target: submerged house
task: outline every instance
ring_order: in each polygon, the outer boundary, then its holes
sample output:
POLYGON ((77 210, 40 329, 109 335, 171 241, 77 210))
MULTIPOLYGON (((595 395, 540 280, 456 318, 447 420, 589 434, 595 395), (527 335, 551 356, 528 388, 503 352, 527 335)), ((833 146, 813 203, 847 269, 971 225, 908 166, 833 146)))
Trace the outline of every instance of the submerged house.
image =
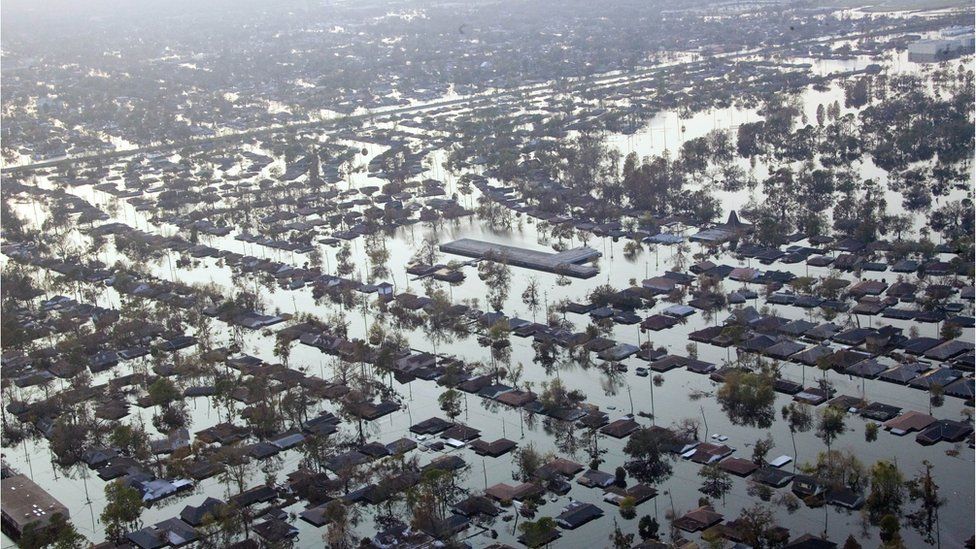
POLYGON ((575 501, 567 506, 560 515, 556 517, 557 524, 563 528, 572 530, 600 517, 605 513, 599 507, 590 503, 575 501))

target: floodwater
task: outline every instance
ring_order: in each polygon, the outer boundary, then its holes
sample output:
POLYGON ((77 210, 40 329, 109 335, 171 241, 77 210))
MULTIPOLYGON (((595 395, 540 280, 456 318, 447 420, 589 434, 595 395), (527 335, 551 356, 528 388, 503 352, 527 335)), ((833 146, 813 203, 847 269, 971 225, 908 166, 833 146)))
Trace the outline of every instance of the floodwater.
MULTIPOLYGON (((664 426, 690 417, 704 421, 702 436, 725 434, 737 457, 751 457, 751 444, 766 433, 731 423, 713 398, 718 386, 707 378, 681 369, 665 373, 663 386, 656 387, 632 371, 645 363, 633 357, 624 361, 630 371, 609 376, 597 367, 567 366, 556 373, 569 388, 583 388, 589 401, 610 413, 611 421, 629 413, 654 413, 654 423, 664 426)), ((972 535, 973 498, 972 487, 973 451, 964 445, 919 446, 910 435, 901 439, 883 431, 875 443, 864 442, 864 419, 848 415, 848 431, 833 444, 836 449, 852 449, 867 468, 879 459, 895 460, 906 476, 914 476, 924 459, 932 462, 942 495, 951 503, 941 510, 942 543, 948 547, 959 546, 972 535)), ((598 276, 559 287, 556 275, 515 268, 504 312, 511 317, 533 318, 519 297, 532 278, 537 279, 549 304, 565 298, 581 302, 594 287, 607 283, 619 288, 670 269, 675 261, 675 247, 653 247, 633 258, 624 257, 622 241, 592 237, 586 243, 603 253, 598 276)), ((75 525, 92 541, 100 541, 105 534, 97 519, 104 505, 104 482, 97 478, 65 477, 52 467, 46 440, 4 450, 4 459, 56 495, 69 509, 75 525)), ((423 293, 422 285, 402 270, 429 230, 442 242, 466 237, 543 250, 536 222, 518 217, 512 230, 496 231, 472 217, 434 229, 422 224, 397 230, 387 244, 390 254, 388 263, 397 292, 423 293)), ((612 135, 607 138, 625 154, 634 150, 643 156, 677 149, 684 140, 759 119, 755 112, 726 109, 680 119, 676 113, 661 113, 633 136, 612 135)), ((483 440, 505 437, 548 451, 555 449, 553 438, 544 432, 541 420, 504 407, 486 408, 478 397, 467 395, 461 421, 481 430, 483 440)), ((403 410, 369 424, 368 439, 386 443, 407 435, 410 424, 442 414, 436 402, 441 389, 432 382, 419 381, 396 387, 404 400, 403 410)), ((698 506, 699 465, 677 460, 673 475, 659 486, 659 496, 637 507, 638 516, 655 515, 666 532, 666 512, 681 514, 698 506)), ((802 506, 793 514, 774 506, 777 520, 791 530, 791 536, 825 531, 836 543, 861 530, 861 515, 831 507, 812 509, 802 506)), ((837 394, 856 395, 913 410, 928 412, 928 393, 879 381, 852 379, 830 372, 837 394)), ((626 344, 650 341, 676 354, 686 354, 687 333, 725 321, 727 311, 706 319, 699 310, 688 322, 661 332, 640 333, 638 326, 616 326, 611 337, 626 344)), ((217 283, 230 291, 238 277, 215 259, 196 260, 192 268, 173 271, 170 263, 178 258, 174 255, 149 266, 155 276, 191 283, 217 283)), ((636 532, 637 520, 623 520, 612 506, 600 505, 608 515, 564 536, 557 547, 607 546, 613 518, 625 532, 636 532)), ((499 482, 511 482, 512 455, 482 459, 466 448, 457 451, 470 465, 465 484, 474 491, 499 482)), ((227 488, 215 478, 200 482, 192 492, 169 498, 144 511, 141 522, 149 524, 178 515, 185 504, 198 505, 206 496, 227 497, 227 488)), ((339 306, 315 303, 310 289, 270 291, 260 288, 269 311, 308 312, 326 319, 339 306)), ((200 236, 201 242, 218 248, 301 265, 305 257, 235 240, 229 237, 200 236)), ((531 340, 512 337, 511 365, 524 365, 523 384, 531 382, 536 390, 550 377, 533 360, 531 340)), ((310 375, 333 376, 333 359, 310 347, 294 344, 289 367, 307 366, 310 375)), ((487 353, 471 336, 438 345, 437 351, 471 361, 486 361, 487 353)), ((756 501, 746 494, 746 481, 733 476, 734 487, 718 507, 728 520, 756 501)), ((161 234, 172 234, 176 227, 154 224, 124 201, 113 219, 161 234)), ((465 267, 466 281, 448 290, 454 301, 488 294, 474 267, 465 267)), ((191 399, 192 433, 221 421, 206 398, 191 399)), ((812 462, 825 447, 811 432, 796 435, 796 462, 812 462)), ((246 334, 245 351, 273 363, 273 339, 259 331, 246 334)), ((806 91, 802 97, 808 118, 813 121, 817 104, 843 100, 843 92, 834 86, 827 92, 806 91)), ((604 437, 599 444, 606 452, 601 470, 612 471, 624 462, 623 442, 604 437)), ((790 433, 781 420, 767 430, 777 443, 770 456, 793 455, 790 433)), ((812 385, 821 372, 787 362, 782 367, 783 377, 812 385)), ((364 337, 368 326, 378 319, 372 310, 365 321, 360 311, 347 311, 350 337, 364 337)), ((320 547, 323 532, 297 519, 291 522, 301 531, 297 546, 320 547)), ((736 351, 698 344, 698 358, 717 364, 733 356, 736 351)), ((962 419, 963 403, 951 397, 932 413, 939 418, 962 419)), ((116 200, 111 196, 84 185, 69 190, 97 205, 116 200)), ((777 263, 769 268, 813 276, 827 276, 828 269, 777 263)), ((280 453, 279 480, 298 466, 300 450, 280 453)), ((725 210, 740 209, 749 199, 749 191, 721 194, 725 210)), ((603 492, 573 484, 571 499, 599 503, 603 492)), ((515 545, 514 523, 496 522, 497 541, 515 545)), ((422 331, 406 334, 413 349, 433 351, 422 331)), ((781 317, 810 319, 805 309, 770 306, 781 317)), ((556 516, 569 499, 542 504, 537 516, 556 516)), ((133 361, 96 377, 96 383, 131 372, 133 361)), ((105 288, 97 304, 117 307, 120 301, 111 288, 105 288)), ((127 422, 141 416, 152 433, 150 411, 133 406, 127 422)), ((361 240, 352 243, 356 265, 367 265, 361 240)), ((357 532, 371 536, 370 508, 363 507, 364 519, 357 532)), ((438 167, 429 175, 447 180, 448 195, 454 191, 453 178, 438 167)), ((336 249, 324 247, 326 271, 334 270, 336 249)), ((355 187, 383 182, 358 173, 352 180, 355 187)), ((751 264, 722 253, 715 261, 735 266, 751 264)), ((938 324, 920 324, 919 335, 938 336, 938 324)), ((556 452, 586 465, 588 458, 582 448, 576 453, 556 452)), ((920 545, 919 537, 906 529, 901 530, 908 547, 920 545)), ((863 326, 876 325, 881 319, 862 316, 850 320, 863 326)), ((566 317, 582 330, 589 318, 571 314, 566 317)), ((871 273, 870 277, 894 282, 895 273, 871 273)), ((491 538, 483 535, 470 540, 475 547, 489 544, 491 538)), ((908 331, 912 322, 884 319, 888 323, 908 331)), ((256 467, 250 485, 263 483, 264 473, 256 467)), ((670 305, 662 301, 641 316, 648 316, 670 305)), ((364 163, 385 149, 371 145, 364 163)), ((726 279, 723 288, 728 293, 741 285, 726 279)), ((877 544, 877 530, 872 528, 866 545, 877 544)), ((791 399, 777 394, 776 411, 791 399)), ((303 510, 300 502, 285 510, 295 514, 303 510)), ((973 329, 965 329, 963 339, 973 342, 973 329)), ((110 245, 104 254, 111 260, 115 253, 110 245)), ((437 455, 421 454, 422 464, 437 455)), ((865 176, 875 167, 865 161, 865 176)), ((690 245, 691 254, 703 251, 696 245, 690 245)), ((652 420, 639 416, 638 422, 648 425, 652 420)), ((440 262, 464 258, 441 256, 440 262)), ((324 401, 317 408, 334 409, 324 401)), ((33 207, 22 204, 25 215, 33 207)))

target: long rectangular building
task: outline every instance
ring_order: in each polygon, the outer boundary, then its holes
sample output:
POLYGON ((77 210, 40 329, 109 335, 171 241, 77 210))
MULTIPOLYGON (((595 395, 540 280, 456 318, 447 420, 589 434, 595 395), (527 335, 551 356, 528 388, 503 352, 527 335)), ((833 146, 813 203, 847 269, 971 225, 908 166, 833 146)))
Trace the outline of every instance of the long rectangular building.
POLYGON ((27 526, 31 524, 41 527, 48 525, 54 515, 61 514, 66 521, 69 517, 69 510, 61 503, 29 478, 21 474, 16 474, 0 480, 0 514, 4 531, 9 532, 12 537, 19 537, 27 526))
POLYGON ((908 46, 908 61, 923 63, 936 63, 974 52, 974 41, 972 36, 957 36, 952 38, 925 40, 916 41, 908 46))
POLYGON ((595 266, 583 264, 602 256, 600 252, 588 247, 580 247, 557 253, 549 253, 471 239, 461 239, 444 244, 439 247, 442 252, 480 259, 490 258, 510 265, 581 278, 589 278, 594 276, 600 271, 595 266))

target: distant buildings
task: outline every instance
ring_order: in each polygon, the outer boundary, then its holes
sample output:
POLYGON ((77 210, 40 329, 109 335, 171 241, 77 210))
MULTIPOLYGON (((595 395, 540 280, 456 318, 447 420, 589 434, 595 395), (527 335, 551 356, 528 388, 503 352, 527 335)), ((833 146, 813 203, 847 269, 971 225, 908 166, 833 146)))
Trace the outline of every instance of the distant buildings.
POLYGON ((920 40, 908 46, 908 57, 909 61, 924 63, 939 62, 970 53, 976 51, 976 42, 974 42, 974 27, 949 27, 941 31, 941 39, 920 40))

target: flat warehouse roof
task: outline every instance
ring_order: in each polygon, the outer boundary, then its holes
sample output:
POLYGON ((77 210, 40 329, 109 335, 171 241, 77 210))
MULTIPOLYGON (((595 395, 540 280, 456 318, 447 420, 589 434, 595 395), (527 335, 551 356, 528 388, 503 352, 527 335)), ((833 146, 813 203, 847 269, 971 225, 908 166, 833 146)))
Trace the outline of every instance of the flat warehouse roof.
POLYGON ((439 246, 442 252, 480 259, 493 255, 510 265, 566 275, 581 278, 588 278, 596 275, 600 271, 595 267, 581 264, 600 257, 601 253, 589 247, 580 247, 558 253, 549 253, 471 239, 462 239, 439 246))
POLYGON ((36 522, 46 524, 50 521, 52 516, 59 513, 63 515, 65 519, 69 518, 68 509, 56 499, 27 477, 19 474, 0 480, 2 496, 2 514, 20 534, 27 525, 36 522))

